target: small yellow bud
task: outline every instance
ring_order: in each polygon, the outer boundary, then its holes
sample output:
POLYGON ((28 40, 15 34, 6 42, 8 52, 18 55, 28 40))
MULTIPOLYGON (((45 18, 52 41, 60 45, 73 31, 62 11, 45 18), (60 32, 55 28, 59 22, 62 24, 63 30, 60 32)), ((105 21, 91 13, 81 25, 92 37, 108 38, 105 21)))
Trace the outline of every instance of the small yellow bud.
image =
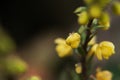
POLYGON ((95 54, 99 60, 102 60, 102 57, 106 59, 109 59, 110 56, 115 53, 115 49, 114 51, 115 48, 113 43, 108 41, 104 41, 102 42, 98 45, 96 49, 95 54))
POLYGON ((78 18, 78 23, 82 25, 84 25, 88 23, 89 19, 88 13, 86 11, 82 11, 84 12, 81 12, 78 18))
POLYGON ((72 54, 72 50, 71 46, 67 45, 65 39, 59 38, 58 37, 55 41, 56 45, 57 43, 56 50, 57 52, 59 57, 62 58, 67 56, 71 56, 72 54))
POLYGON ((80 36, 78 33, 72 33, 67 37, 66 42, 67 44, 73 48, 77 48, 79 46, 81 37, 80 36))
POLYGON ((94 44, 91 48, 89 52, 88 51, 87 59, 92 55, 94 54, 98 46, 98 44, 94 44))
POLYGON ((96 72, 100 72, 101 70, 101 68, 99 66, 96 70, 96 72))
POLYGON ((102 12, 102 8, 98 5, 92 5, 91 7, 90 5, 89 13, 90 17, 95 18, 99 18, 100 17, 102 12))
POLYGON ((98 3, 101 7, 104 7, 108 5, 111 1, 112 0, 99 0, 98 3))
POLYGON ((96 79, 99 80, 112 80, 112 73, 109 71, 107 70, 103 70, 105 71, 98 71, 96 74, 96 79))
POLYGON ((112 9, 114 13, 114 14, 119 15, 120 15, 120 2, 116 1, 114 3, 113 1, 112 9))
POLYGON ((94 45, 96 42, 96 36, 95 36, 89 41, 88 45, 94 45))
POLYGON ((104 30, 108 30, 110 27, 110 18, 108 13, 102 13, 102 14, 99 20, 99 24, 104 27, 101 28, 104 30))
POLYGON ((101 23, 105 23, 110 21, 110 18, 108 13, 107 12, 103 12, 100 18, 101 23))
MULTIPOLYGON (((108 30, 110 27, 110 22, 106 22, 105 25, 104 23, 102 28, 101 26, 102 30, 108 30)), ((102 25, 101 22, 100 24, 102 25)))
POLYGON ((77 74, 80 74, 82 72, 82 68, 81 64, 75 64, 75 70, 77 74))

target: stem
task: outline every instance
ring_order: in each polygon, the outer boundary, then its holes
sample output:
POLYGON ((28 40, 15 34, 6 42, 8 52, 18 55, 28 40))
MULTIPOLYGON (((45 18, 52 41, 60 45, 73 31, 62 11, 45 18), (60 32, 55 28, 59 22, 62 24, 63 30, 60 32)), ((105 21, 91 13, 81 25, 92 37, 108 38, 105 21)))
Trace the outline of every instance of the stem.
POLYGON ((86 57, 84 55, 82 58, 81 64, 82 62, 82 80, 87 80, 88 79, 87 74, 87 70, 86 61, 86 57))
POLYGON ((86 32, 87 36, 86 37, 85 42, 83 46, 84 52, 85 50, 85 56, 84 54, 81 61, 82 65, 82 80, 88 80, 89 75, 86 73, 88 72, 87 67, 86 57, 88 52, 87 50, 87 46, 90 39, 91 31, 90 30, 92 23, 93 19, 90 19, 90 22, 88 24, 88 28, 86 32))
POLYGON ((92 24, 93 19, 90 19, 90 22, 88 24, 88 28, 86 32, 87 36, 86 37, 85 42, 83 46, 83 47, 86 52, 87 55, 87 47, 91 33, 90 29, 92 24))

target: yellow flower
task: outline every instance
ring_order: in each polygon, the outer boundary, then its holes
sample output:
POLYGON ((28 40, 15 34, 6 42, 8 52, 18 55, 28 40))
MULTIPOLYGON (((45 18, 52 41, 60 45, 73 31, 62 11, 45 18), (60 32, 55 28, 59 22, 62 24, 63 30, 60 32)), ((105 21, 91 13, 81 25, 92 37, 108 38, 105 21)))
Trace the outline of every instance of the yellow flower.
POLYGON ((75 64, 75 70, 77 74, 80 74, 82 72, 82 68, 81 64, 77 63, 79 64, 75 64))
POLYGON ((81 12, 78 18, 78 23, 82 25, 84 25, 88 23, 89 19, 89 17, 87 11, 82 11, 84 12, 81 12))
POLYGON ((96 42, 96 36, 95 36, 89 41, 88 45, 94 45, 96 42))
POLYGON ((112 42, 106 41, 101 42, 99 45, 98 45, 96 49, 95 54, 99 60, 102 60, 102 57, 106 59, 109 59, 110 56, 115 53, 114 48, 115 50, 114 44, 112 42))
POLYGON ((116 1, 114 2, 113 3, 112 8, 113 12, 117 15, 120 15, 120 2, 116 1))
POLYGON ((66 42, 67 44, 73 48, 77 48, 79 46, 81 37, 80 36, 78 33, 72 33, 67 37, 66 42))
POLYGON ((100 6, 98 5, 92 5, 91 7, 90 5, 89 13, 90 17, 97 18, 99 18, 101 16, 102 10, 100 6))
POLYGON ((79 46, 80 40, 80 35, 77 33, 72 33, 72 35, 71 33, 69 37, 68 35, 68 38, 66 40, 61 38, 57 38, 55 41, 56 45, 57 43, 56 50, 58 54, 58 56, 62 58, 62 57, 71 56, 72 54, 72 48, 77 48, 79 46))
POLYGON ((101 28, 104 30, 108 30, 110 26, 110 18, 108 13, 104 12, 104 14, 103 12, 99 20, 99 24, 104 27, 101 28))
POLYGON ((105 71, 98 71, 96 74, 96 79, 99 80, 112 80, 112 73, 109 71, 107 70, 103 70, 105 71))
POLYGON ((64 57, 73 55, 72 54, 72 50, 71 46, 67 45, 64 39, 60 38, 59 38, 55 40, 56 45, 57 43, 56 50, 57 52, 59 57, 63 58, 64 57))

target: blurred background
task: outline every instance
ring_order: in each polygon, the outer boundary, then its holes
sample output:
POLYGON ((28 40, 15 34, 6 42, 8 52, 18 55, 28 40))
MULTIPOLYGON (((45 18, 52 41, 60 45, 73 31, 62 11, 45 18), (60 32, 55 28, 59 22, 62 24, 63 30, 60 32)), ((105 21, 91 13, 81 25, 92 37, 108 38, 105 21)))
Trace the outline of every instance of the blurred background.
MULTIPOLYGON (((4 35, 0 35, 0 40, 3 39, 3 42, 1 41, 0 45, 3 43, 3 45, 7 42, 9 42, 10 51, 6 52, 4 52, 8 54, 5 61, 14 60, 8 65, 15 65, 11 64, 18 59, 23 61, 26 66, 23 66, 25 70, 27 67, 27 71, 23 73, 25 74, 16 75, 14 74, 10 75, 6 74, 5 70, 3 70, 0 64, 0 80, 25 80, 26 77, 36 76, 41 78, 43 80, 58 80, 60 72, 64 67, 62 66, 65 65, 64 61, 68 61, 68 63, 70 59, 66 60, 67 59, 59 59, 55 51, 55 48, 54 39, 58 37, 65 37, 70 33, 76 31, 79 27, 77 21, 77 17, 73 12, 77 7, 85 5, 84 4, 82 0, 0 0, 0 23, 1 33, 4 35), (3 38, 3 36, 7 37, 3 38), (4 40, 8 40, 6 42, 4 40), (5 75, 1 74, 4 73, 5 75)), ((116 16, 115 16, 110 12, 112 17, 110 30, 106 31, 99 31, 98 36, 98 42, 104 40, 108 40, 114 42, 114 43, 116 47, 116 54, 111 57, 109 61, 103 60, 105 61, 99 62, 95 59, 95 67, 99 66, 103 66, 103 69, 107 69, 112 71, 114 74, 114 80, 120 80, 120 63, 119 59, 120 53, 120 38, 119 33, 120 27, 120 17, 116 16)), ((3 60, 4 56, 2 55, 1 59, 1 64, 3 64, 2 60, 3 60)), ((18 62, 14 63, 18 63, 20 62, 18 62)))

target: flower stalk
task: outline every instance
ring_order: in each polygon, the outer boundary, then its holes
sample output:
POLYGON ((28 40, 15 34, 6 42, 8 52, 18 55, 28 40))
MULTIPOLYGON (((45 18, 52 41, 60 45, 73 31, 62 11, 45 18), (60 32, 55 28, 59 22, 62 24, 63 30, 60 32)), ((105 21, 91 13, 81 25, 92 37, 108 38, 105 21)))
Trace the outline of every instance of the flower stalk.
POLYGON ((87 52, 87 47, 88 43, 90 40, 90 34, 91 36, 90 28, 92 24, 93 19, 92 18, 88 24, 88 28, 86 34, 87 34, 84 45, 83 46, 84 51, 85 51, 84 55, 82 57, 82 62, 81 60, 82 66, 82 70, 83 68, 82 72, 83 80, 88 80, 88 76, 87 71, 88 73, 87 68, 87 64, 86 59, 88 51, 87 52))
MULTIPOLYGON (((108 0, 98 0, 98 2, 95 0, 85 0, 87 7, 80 7, 75 10, 76 15, 77 13, 78 18, 78 22, 80 26, 80 29, 79 27, 78 32, 72 33, 64 40, 64 44, 65 44, 70 47, 73 51, 74 53, 72 55, 70 51, 65 51, 69 49, 66 48, 66 49, 63 47, 56 50, 58 52, 58 56, 62 54, 63 55, 61 58, 70 56, 74 55, 75 52, 74 51, 76 51, 78 52, 80 56, 78 56, 79 58, 79 60, 78 60, 81 65, 79 67, 77 66, 75 70, 78 75, 79 72, 79 76, 80 75, 78 80, 89 80, 91 75, 93 75, 91 71, 92 60, 95 55, 99 61, 100 59, 100 61, 104 59, 108 60, 115 52, 115 47, 113 43, 109 41, 103 41, 99 43, 96 43, 96 41, 92 42, 92 44, 89 44, 92 39, 97 36, 98 29, 105 30, 109 30, 110 26, 110 16, 106 10, 105 10, 107 6, 109 6, 108 4, 112 3, 114 1, 108 0), (96 7, 97 5, 97 9, 96 7), (74 48, 75 50, 73 50, 74 48)), ((93 76, 94 78, 94 80, 112 80, 112 73, 109 71, 105 70, 95 74, 98 76, 93 76), (109 77, 104 77, 105 74, 106 75, 109 74, 109 77), (101 74, 103 71, 104 75, 101 75, 101 74)), ((114 8, 112 11, 116 11, 117 15, 119 14, 119 10, 117 9, 120 9, 118 5, 119 3, 115 4, 117 5, 113 4, 114 8)), ((57 42, 57 46, 59 45, 57 42)), ((76 59, 78 59, 77 57, 76 59)))

